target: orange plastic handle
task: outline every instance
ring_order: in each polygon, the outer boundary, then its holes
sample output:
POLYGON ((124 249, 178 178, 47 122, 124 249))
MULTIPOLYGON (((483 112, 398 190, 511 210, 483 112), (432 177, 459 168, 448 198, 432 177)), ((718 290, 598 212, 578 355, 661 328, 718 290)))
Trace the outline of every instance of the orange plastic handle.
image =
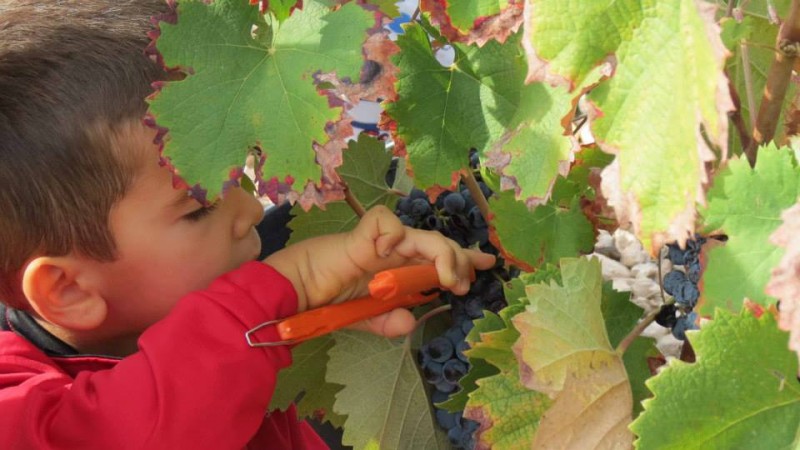
POLYGON ((286 318, 277 325, 278 332, 282 340, 293 342, 298 342, 327 334, 354 323, 392 310, 396 308, 413 306, 425 303, 436 298, 438 294, 425 296, 420 294, 411 294, 387 300, 382 300, 371 297, 365 297, 306 311, 297 315, 286 318))
POLYGON ((277 324, 277 330, 282 340, 296 343, 326 334, 362 320, 402 307, 410 307, 426 303, 436 298, 439 294, 424 295, 419 292, 439 287, 438 276, 433 265, 420 265, 393 269, 378 273, 369 284, 370 296, 309 310, 287 318, 277 324))

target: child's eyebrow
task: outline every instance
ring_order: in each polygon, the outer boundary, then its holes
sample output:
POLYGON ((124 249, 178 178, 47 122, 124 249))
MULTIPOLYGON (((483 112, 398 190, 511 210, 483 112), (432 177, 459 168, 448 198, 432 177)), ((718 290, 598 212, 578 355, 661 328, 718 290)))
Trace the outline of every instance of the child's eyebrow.
POLYGON ((172 208, 177 208, 185 204, 187 200, 191 200, 192 198, 189 191, 185 190, 179 190, 175 196, 174 196, 172 201, 167 205, 172 208))

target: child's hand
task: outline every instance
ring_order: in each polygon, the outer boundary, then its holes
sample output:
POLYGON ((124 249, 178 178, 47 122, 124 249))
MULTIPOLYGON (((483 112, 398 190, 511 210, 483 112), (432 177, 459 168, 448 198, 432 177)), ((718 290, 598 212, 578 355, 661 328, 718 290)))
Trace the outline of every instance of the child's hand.
MULTIPOLYGON (((495 261, 495 257, 475 250, 462 249, 458 244, 436 232, 412 229, 404 226, 388 208, 380 206, 372 209, 363 216, 355 229, 347 233, 319 237, 300 242, 270 256, 265 261, 292 281, 298 294, 298 310, 302 311, 331 303, 367 295, 367 284, 376 272, 409 264, 429 262, 435 264, 441 286, 459 295, 468 292, 471 274, 474 269, 490 269, 495 261)), ((360 327, 379 334, 394 336, 408 331, 414 320, 408 311, 396 310, 367 321, 360 327)))

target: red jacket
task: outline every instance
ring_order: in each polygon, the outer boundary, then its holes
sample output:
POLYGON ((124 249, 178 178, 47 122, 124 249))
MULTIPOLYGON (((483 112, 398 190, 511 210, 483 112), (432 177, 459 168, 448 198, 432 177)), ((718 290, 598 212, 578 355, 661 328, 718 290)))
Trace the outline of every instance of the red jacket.
MULTIPOLYGON (((290 282, 270 267, 253 261, 218 279, 207 290, 195 292, 182 299, 168 316, 144 332, 138 341, 139 352, 122 359, 87 355, 50 356, 14 332, 0 331, 0 449, 104 449, 192 449, 327 449, 325 445, 306 422, 298 422, 295 411, 265 413, 275 386, 277 372, 292 362, 288 347, 250 348, 245 341, 245 331, 264 321, 288 316, 296 312, 296 294, 290 282)), ((262 340, 274 340, 277 336, 269 326, 256 337, 262 340)))

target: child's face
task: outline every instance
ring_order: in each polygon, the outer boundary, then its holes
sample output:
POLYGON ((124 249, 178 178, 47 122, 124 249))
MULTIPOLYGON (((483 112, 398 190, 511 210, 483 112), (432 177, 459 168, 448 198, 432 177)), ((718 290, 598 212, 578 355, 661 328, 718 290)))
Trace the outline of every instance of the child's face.
POLYGON ((254 227, 263 217, 263 206, 251 195, 239 188, 231 188, 213 208, 205 208, 187 195, 186 191, 173 189, 169 170, 159 166, 152 131, 143 127, 133 133, 147 156, 127 193, 113 208, 110 214, 111 228, 117 244, 118 259, 110 263, 95 262, 101 278, 102 293, 109 307, 108 325, 117 337, 134 336, 165 316, 182 296, 194 290, 202 289, 218 276, 256 258, 260 252, 260 241, 254 227))

